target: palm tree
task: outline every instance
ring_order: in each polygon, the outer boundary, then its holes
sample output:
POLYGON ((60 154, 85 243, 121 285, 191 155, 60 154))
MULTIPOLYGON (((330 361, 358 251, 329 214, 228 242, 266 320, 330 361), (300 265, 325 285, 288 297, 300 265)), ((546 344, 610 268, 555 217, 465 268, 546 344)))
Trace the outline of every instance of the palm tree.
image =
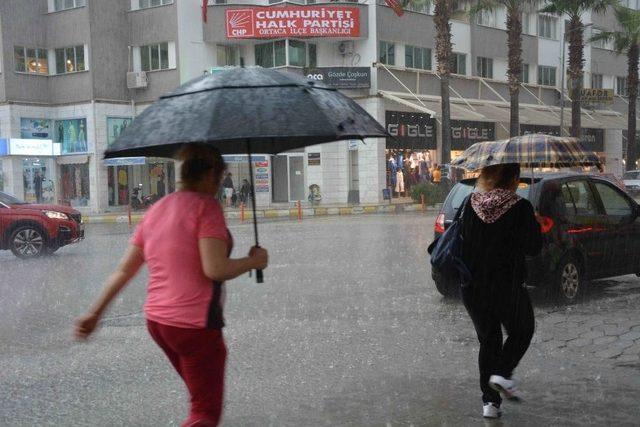
POLYGON ((638 91, 638 63, 640 56, 640 11, 633 10, 629 8, 619 6, 615 8, 615 13, 620 29, 619 31, 603 32, 590 38, 590 42, 601 41, 609 42, 613 41, 614 50, 619 54, 626 54, 628 61, 628 98, 629 96, 626 165, 626 170, 631 170, 635 169, 636 157, 636 106, 638 91))
POLYGON ((596 13, 602 13, 606 11, 608 7, 617 5, 619 0, 548 0, 546 6, 539 11, 542 13, 554 14, 560 16, 567 15, 569 18, 569 27, 565 32, 569 37, 569 65, 568 72, 570 79, 570 95, 572 102, 571 136, 580 137, 581 131, 581 108, 580 95, 582 87, 582 82, 584 59, 584 50, 583 37, 584 27, 581 18, 582 14, 591 12, 596 13))
POLYGON ((537 0, 476 0, 468 13, 473 17, 485 11, 493 12, 500 7, 504 7, 507 11, 506 25, 507 29, 508 61, 508 68, 507 73, 509 85, 510 99, 510 136, 512 137, 520 135, 519 118, 519 95, 523 63, 522 58, 522 20, 523 12, 528 9, 532 9, 540 2, 537 0))

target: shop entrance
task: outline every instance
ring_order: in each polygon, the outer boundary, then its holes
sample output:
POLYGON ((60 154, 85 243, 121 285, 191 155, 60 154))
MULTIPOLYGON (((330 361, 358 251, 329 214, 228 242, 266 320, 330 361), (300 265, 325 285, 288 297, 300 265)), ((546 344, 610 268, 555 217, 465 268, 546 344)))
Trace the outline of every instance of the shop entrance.
POLYGON ((175 170, 173 161, 169 161, 157 159, 131 158, 128 164, 120 164, 108 166, 108 192, 109 206, 126 206, 130 204, 133 197, 137 197, 140 202, 144 196, 152 196, 152 200, 156 200, 174 191, 175 191, 175 170))
POLYGON ((436 154, 435 150, 389 149, 386 151, 387 167, 386 165, 387 184, 387 188, 389 188, 393 197, 410 197, 411 193, 411 188, 419 183, 439 181, 438 175, 433 173, 438 166, 434 161, 436 154))
POLYGON ((273 201, 277 203, 287 203, 305 199, 304 174, 304 154, 301 153, 273 156, 272 168, 273 182, 273 201))
POLYGON ((55 186, 52 177, 52 168, 47 164, 52 162, 38 158, 28 158, 23 160, 23 177, 24 201, 31 203, 38 203, 51 204, 55 203, 55 186))

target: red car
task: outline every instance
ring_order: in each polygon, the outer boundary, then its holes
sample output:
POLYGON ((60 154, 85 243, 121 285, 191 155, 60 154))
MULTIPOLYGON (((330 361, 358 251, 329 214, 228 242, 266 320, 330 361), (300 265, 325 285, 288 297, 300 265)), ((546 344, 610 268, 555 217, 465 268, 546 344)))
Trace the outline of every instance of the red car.
POLYGON ((84 238, 84 226, 80 212, 72 208, 58 205, 30 204, 0 191, 0 250, 11 250, 17 257, 25 259, 35 258, 45 254, 51 254, 63 246, 78 242, 84 238))

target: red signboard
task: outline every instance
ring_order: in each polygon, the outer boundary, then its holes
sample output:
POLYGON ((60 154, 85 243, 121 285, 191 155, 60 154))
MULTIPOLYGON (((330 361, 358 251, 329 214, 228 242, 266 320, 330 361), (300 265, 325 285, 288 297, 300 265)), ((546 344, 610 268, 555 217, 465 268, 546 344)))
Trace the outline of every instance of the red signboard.
POLYGON ((290 6, 286 7, 258 7, 226 10, 226 25, 227 37, 232 39, 251 38, 311 37, 359 37, 360 30, 359 9, 355 7, 338 6, 334 7, 315 6, 311 7, 290 6))

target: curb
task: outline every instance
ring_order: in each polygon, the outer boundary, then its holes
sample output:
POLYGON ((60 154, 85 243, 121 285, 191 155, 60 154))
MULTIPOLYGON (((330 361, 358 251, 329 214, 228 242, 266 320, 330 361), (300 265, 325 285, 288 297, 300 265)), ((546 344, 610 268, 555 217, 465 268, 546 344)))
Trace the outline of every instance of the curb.
MULTIPOLYGON (((421 212, 423 209, 421 204, 405 203, 407 204, 391 204, 335 207, 325 207, 303 208, 301 211, 303 217, 345 216, 358 215, 383 214, 395 214, 405 212, 421 212)), ((104 214, 102 215, 87 215, 83 217, 85 223, 95 224, 108 223, 129 223, 129 218, 127 214, 104 214)), ((294 208, 289 209, 269 209, 259 210, 255 213, 257 218, 284 218, 297 219, 298 215, 298 210, 294 208)), ((225 218, 230 219, 239 220, 241 215, 239 211, 235 210, 225 212, 225 218)), ((426 206, 423 212, 438 212, 442 204, 437 204, 433 206, 426 206)), ((143 213, 136 213, 131 215, 131 219, 133 223, 138 223, 143 217, 143 213)), ((245 221, 253 219, 252 210, 245 211, 245 221)))

